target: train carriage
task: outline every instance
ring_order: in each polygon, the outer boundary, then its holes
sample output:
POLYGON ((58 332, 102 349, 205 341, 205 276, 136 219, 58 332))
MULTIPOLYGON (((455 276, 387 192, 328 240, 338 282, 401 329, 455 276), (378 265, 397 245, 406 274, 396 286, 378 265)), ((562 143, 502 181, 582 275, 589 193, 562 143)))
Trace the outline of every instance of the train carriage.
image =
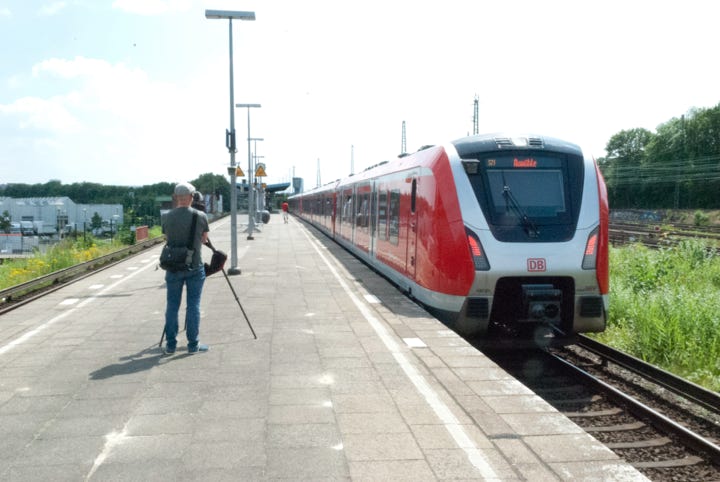
POLYGON ((608 297, 608 207, 604 181, 593 159, 585 158, 578 146, 551 137, 491 135, 465 137, 442 146, 433 146, 370 168, 359 174, 290 198, 294 213, 319 228, 384 275, 456 330, 466 335, 483 335, 494 325, 518 328, 544 326, 565 334, 604 331, 608 297))

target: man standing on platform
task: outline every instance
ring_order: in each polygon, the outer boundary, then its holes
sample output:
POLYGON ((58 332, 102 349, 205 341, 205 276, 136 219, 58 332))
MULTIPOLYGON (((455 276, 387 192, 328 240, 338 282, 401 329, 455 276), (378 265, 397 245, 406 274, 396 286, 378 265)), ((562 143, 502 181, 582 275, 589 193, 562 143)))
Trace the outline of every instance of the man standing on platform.
POLYGON ((285 223, 288 223, 288 221, 289 205, 286 200, 285 202, 283 202, 281 206, 283 213, 283 218, 285 223))
POLYGON ((208 350, 208 346, 199 343, 200 305, 202 291, 205 279, 204 266, 201 257, 201 246, 207 242, 209 229, 206 213, 190 207, 193 200, 194 187, 188 183, 178 183, 174 190, 176 207, 162 217, 162 230, 169 246, 186 246, 191 236, 192 225, 196 226, 192 235, 192 247, 193 251, 192 262, 189 269, 174 272, 166 271, 165 278, 167 290, 167 303, 165 317, 165 333, 167 342, 164 350, 166 354, 173 354, 176 350, 178 327, 178 313, 182 298, 183 286, 187 286, 187 296, 185 320, 189 354, 208 350))

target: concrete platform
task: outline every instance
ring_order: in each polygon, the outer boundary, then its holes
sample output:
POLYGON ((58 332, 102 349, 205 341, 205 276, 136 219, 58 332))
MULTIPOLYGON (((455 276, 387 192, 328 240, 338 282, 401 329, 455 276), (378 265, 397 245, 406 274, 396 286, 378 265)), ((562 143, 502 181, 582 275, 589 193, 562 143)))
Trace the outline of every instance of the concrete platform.
MULTIPOLYGON (((259 338, 254 340, 224 275, 218 273, 207 279, 202 304, 201 341, 210 345, 209 353, 187 354, 182 333, 176 355, 165 356, 157 346, 163 329, 165 300, 164 272, 156 268, 160 246, 0 317, 0 480, 128 480, 533 480, 647 480, 633 469, 341 248, 293 218, 287 225, 276 214, 250 242, 242 232, 238 237, 240 275, 229 278, 259 338)), ((216 247, 230 252, 229 217, 212 225, 210 237, 216 247)))

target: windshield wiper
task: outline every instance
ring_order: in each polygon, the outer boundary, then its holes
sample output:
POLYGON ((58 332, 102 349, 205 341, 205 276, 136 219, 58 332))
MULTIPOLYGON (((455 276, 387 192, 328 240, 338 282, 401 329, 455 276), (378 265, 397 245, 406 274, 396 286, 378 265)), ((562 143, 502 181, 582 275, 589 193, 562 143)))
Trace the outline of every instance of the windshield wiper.
POLYGON ((506 208, 510 207, 518 218, 519 218, 524 229, 527 235, 532 238, 536 238, 539 234, 539 231, 536 225, 518 203, 507 184, 504 184, 503 189, 503 195, 506 201, 506 208))

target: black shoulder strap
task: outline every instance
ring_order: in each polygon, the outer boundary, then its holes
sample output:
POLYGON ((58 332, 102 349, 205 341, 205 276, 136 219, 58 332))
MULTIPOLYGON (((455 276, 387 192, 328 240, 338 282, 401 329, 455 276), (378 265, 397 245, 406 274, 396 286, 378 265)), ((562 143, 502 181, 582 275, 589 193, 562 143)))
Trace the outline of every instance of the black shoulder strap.
POLYGON ((191 250, 193 249, 194 245, 193 241, 196 228, 197 220, 197 216, 198 216, 197 212, 193 212, 193 217, 187 243, 187 248, 191 250))

